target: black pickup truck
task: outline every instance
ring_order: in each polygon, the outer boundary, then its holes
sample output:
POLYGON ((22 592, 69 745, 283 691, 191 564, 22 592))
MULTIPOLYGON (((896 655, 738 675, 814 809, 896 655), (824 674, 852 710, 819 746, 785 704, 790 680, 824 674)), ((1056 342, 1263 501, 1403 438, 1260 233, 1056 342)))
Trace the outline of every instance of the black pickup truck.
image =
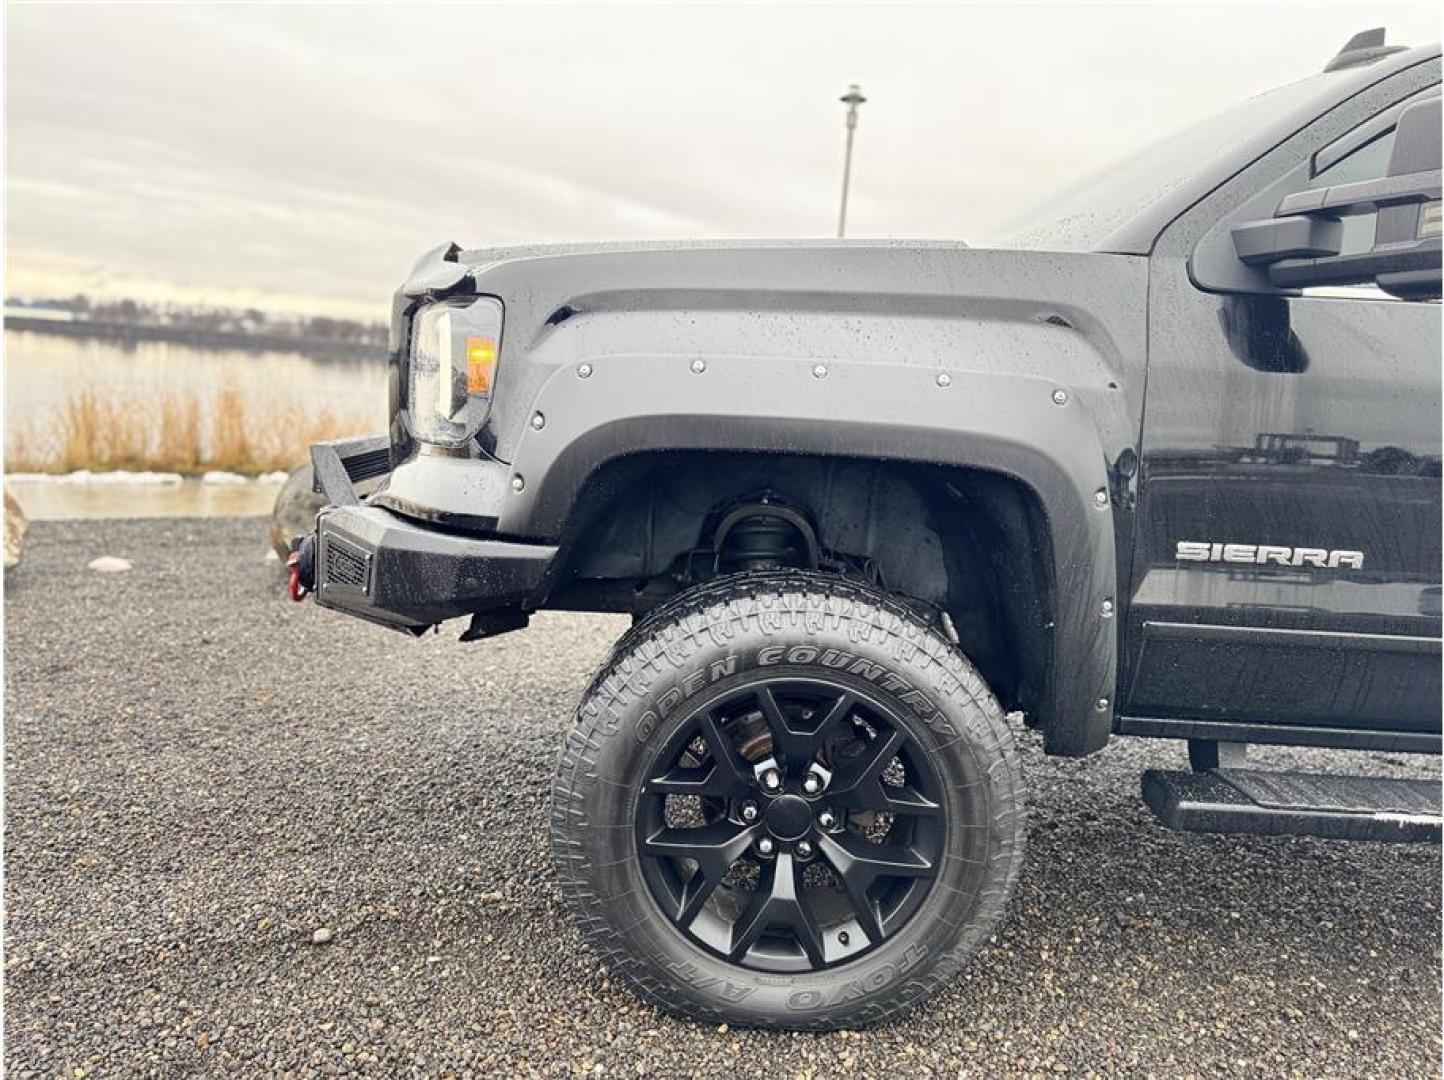
POLYGON ((1145 773, 1145 801, 1173 829, 1438 841, 1440 790, 1430 783, 1248 769, 1243 751, 1256 743, 1439 754, 1441 746, 1440 49, 1399 49, 1374 30, 1356 36, 1323 72, 1246 101, 1063 195, 1035 225, 999 244, 835 242, 659 244, 432 251, 395 295, 391 333, 389 433, 313 448, 314 475, 329 504, 295 552, 293 590, 330 608, 415 634, 464 616, 466 642, 520 629, 539 608, 631 613, 635 621, 583 694, 555 781, 554 848, 558 880, 586 939, 648 1000, 691 1017, 779 1027, 851 1026, 882 1020, 931 993, 987 941, 1003 912, 1023 859, 1025 785, 1008 713, 1039 731, 1047 754, 1088 756, 1116 735, 1187 740, 1192 771, 1145 773))

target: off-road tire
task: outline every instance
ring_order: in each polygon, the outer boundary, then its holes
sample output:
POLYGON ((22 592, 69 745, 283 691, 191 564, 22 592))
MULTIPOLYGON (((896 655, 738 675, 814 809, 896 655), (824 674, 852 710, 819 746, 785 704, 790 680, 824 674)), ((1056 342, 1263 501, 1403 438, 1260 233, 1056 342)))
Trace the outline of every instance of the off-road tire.
POLYGON ((553 846, 559 886, 578 928, 612 973, 664 1010, 693 1019, 771 1028, 818 1029, 865 1026, 888 1020, 939 990, 977 953, 997 927, 1021 867, 1024 840, 1024 786, 1014 740, 995 697, 964 655, 907 606, 878 590, 821 574, 787 571, 724 578, 678 596, 649 614, 621 639, 582 697, 554 785, 553 846), (799 675, 836 670, 838 665, 865 673, 866 691, 895 710, 940 777, 947 813, 940 869, 920 905, 894 934, 855 959, 815 970, 784 974, 744 967, 706 949, 683 933, 662 910, 645 881, 634 824, 645 772, 697 703, 719 689, 767 674, 799 675))

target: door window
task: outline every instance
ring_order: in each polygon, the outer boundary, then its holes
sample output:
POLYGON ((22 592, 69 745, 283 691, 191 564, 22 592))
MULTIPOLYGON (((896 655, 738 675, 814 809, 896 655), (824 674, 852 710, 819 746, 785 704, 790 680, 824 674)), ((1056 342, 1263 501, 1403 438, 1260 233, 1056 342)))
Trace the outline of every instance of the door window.
MULTIPOLYGON (((1344 184, 1384 178, 1394 143, 1395 129, 1391 127, 1315 174, 1301 190, 1310 190, 1344 184)), ((1374 242, 1377 212, 1344 217, 1340 254, 1355 254, 1371 249, 1374 242)))

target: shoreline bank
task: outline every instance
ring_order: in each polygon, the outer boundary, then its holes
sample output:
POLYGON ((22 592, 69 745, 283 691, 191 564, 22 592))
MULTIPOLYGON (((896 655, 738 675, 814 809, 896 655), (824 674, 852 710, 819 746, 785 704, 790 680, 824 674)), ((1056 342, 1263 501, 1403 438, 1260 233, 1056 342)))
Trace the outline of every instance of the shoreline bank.
POLYGON ((91 320, 67 322, 21 316, 7 316, 4 320, 4 330, 72 338, 100 340, 124 345, 142 342, 163 342, 196 348, 227 349, 255 352, 292 352, 318 360, 356 360, 383 363, 387 360, 385 347, 378 344, 340 341, 335 339, 265 334, 255 334, 91 320))
POLYGON ((281 471, 252 476, 216 471, 199 476, 185 477, 175 473, 139 472, 81 472, 62 474, 15 473, 4 476, 4 485, 30 521, 48 521, 123 518, 268 516, 287 475, 281 471))

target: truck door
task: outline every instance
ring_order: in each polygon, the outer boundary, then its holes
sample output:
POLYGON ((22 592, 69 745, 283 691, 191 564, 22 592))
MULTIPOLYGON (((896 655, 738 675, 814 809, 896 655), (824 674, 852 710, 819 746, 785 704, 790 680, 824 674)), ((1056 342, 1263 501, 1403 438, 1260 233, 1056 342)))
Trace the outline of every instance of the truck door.
MULTIPOLYGON (((1434 301, 1398 299, 1375 286, 1282 291, 1239 262, 1230 231, 1239 221, 1272 215, 1283 195, 1386 176, 1395 147, 1397 122, 1406 107, 1438 94, 1438 86, 1354 118, 1340 135, 1337 118, 1320 119, 1204 200, 1166 230, 1151 261, 1149 359, 1138 520, 1126 641, 1122 713, 1134 717, 1334 729, 1329 741, 1373 745, 1415 746, 1440 726, 1441 305, 1434 301)), ((1376 213, 1344 219, 1343 252, 1373 249, 1376 213)))

